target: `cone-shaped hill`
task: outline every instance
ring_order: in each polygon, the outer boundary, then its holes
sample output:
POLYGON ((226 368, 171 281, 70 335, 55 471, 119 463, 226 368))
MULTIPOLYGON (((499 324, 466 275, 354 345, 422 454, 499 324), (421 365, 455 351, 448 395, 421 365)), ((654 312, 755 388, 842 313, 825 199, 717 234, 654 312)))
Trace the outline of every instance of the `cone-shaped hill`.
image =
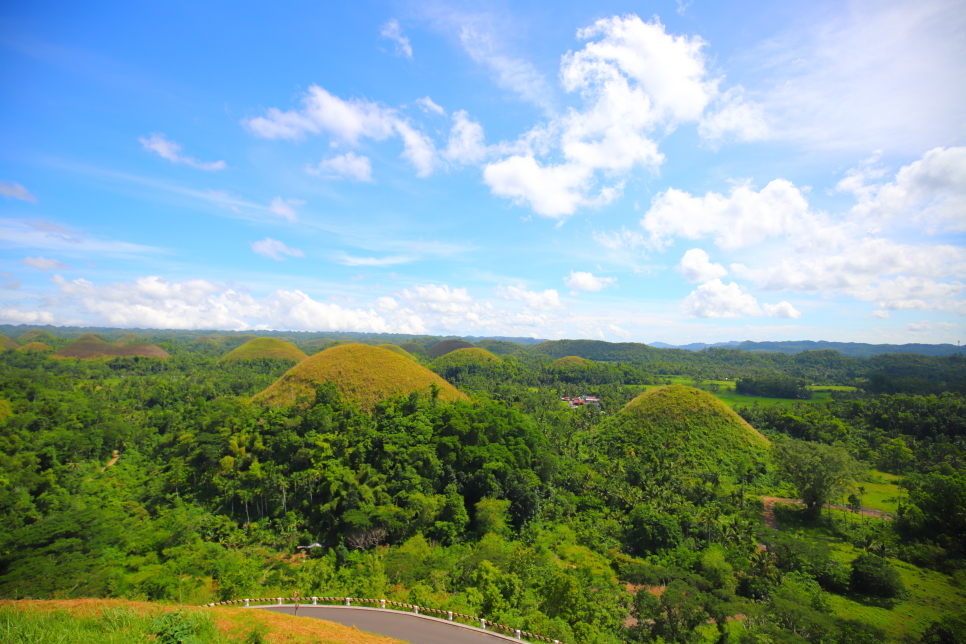
POLYGON ((266 358, 284 359, 299 362, 305 360, 308 356, 294 345, 277 338, 269 337, 261 337, 252 339, 237 347, 221 358, 218 362, 226 362, 266 358))
POLYGON ((40 342, 32 342, 18 348, 17 350, 23 352, 33 352, 46 351, 52 349, 48 345, 40 342))
POLYGON ((14 341, 4 335, 0 334, 0 349, 11 349, 16 350, 20 345, 14 341))
POLYGON ((459 367, 472 365, 485 366, 496 366, 503 363, 502 359, 488 351, 479 347, 461 348, 448 353, 433 361, 430 366, 435 372, 449 367, 459 367))
POLYGON ((584 358, 576 356, 565 356, 567 357, 560 358, 551 363, 552 367, 559 370, 588 369, 594 366, 593 362, 584 358))
POLYGON ((438 398, 443 401, 453 401, 467 398, 448 382, 413 360, 382 348, 361 344, 348 344, 333 347, 312 356, 292 368, 265 390, 255 396, 254 401, 273 406, 292 405, 301 396, 313 401, 318 386, 330 381, 334 383, 343 397, 358 404, 361 409, 369 410, 381 401, 397 395, 407 395, 415 391, 429 397, 433 384, 438 387, 438 398))
POLYGON ((432 358, 438 358, 446 354, 459 349, 468 348, 473 348, 474 345, 465 341, 457 339, 451 339, 447 340, 443 340, 433 345, 427 349, 428 355, 432 358))
POLYGON ((58 339, 57 337, 48 331, 41 329, 33 329, 21 335, 17 339, 17 341, 21 346, 35 341, 44 343, 53 346, 57 343, 58 339))
POLYGON ((93 334, 86 334, 51 355, 62 358, 78 358, 82 359, 95 358, 116 357, 120 356, 127 357, 137 356, 159 358, 169 358, 169 354, 158 346, 151 344, 131 344, 120 346, 109 343, 93 334))
POLYGON ((133 333, 127 333, 122 336, 115 341, 115 344, 119 345, 123 345, 143 343, 144 339, 137 334, 133 333))
POLYGON ((671 465, 689 463, 697 467, 737 474, 739 470, 758 467, 765 459, 770 442, 724 403, 705 391, 681 385, 671 385, 650 390, 634 398, 620 411, 598 425, 601 436, 615 455, 630 455, 671 465))
POLYGON ((405 342, 399 344, 400 348, 406 351, 410 354, 415 356, 416 355, 428 356, 427 350, 423 345, 413 342, 405 342))
POLYGON ((408 352, 395 344, 387 343, 376 345, 380 348, 382 348, 393 352, 408 358, 413 359, 413 355, 408 352))

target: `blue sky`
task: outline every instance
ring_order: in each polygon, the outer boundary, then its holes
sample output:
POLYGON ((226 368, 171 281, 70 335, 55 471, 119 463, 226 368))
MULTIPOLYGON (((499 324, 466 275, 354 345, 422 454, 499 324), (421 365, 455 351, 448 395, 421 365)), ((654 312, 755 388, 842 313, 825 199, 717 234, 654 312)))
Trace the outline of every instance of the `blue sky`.
POLYGON ((694 2, 498 2, 206 3, 6 2, 0 13, 0 323, 182 328, 325 330, 685 342, 801 339, 868 342, 956 342, 963 335, 966 310, 966 7, 963 2, 694 2))

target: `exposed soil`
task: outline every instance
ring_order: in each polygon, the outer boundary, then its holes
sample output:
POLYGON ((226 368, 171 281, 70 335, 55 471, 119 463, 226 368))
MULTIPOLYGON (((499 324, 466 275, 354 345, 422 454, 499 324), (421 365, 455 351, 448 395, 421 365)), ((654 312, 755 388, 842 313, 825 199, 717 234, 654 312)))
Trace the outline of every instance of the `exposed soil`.
MULTIPOLYGON (((762 501, 764 507, 763 516, 764 521, 767 526, 777 531, 780 527, 774 512, 774 507, 775 503, 786 503, 800 505, 804 505, 803 500, 765 496, 762 501)), ((857 513, 863 516, 874 517, 884 519, 893 519, 892 515, 883 511, 867 508, 863 508, 857 513)), ((851 510, 848 506, 837 504, 827 504, 823 507, 829 507, 844 510, 851 510)))

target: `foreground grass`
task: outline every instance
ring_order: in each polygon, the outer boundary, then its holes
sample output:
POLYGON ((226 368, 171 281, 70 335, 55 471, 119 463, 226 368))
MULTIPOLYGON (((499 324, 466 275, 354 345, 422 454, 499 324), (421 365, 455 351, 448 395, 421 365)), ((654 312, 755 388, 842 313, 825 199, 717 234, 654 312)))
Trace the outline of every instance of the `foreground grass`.
POLYGON ((81 599, 75 600, 34 601, 30 600, 0 602, 0 642, 7 644, 132 644, 167 641, 163 634, 187 627, 198 644, 227 644, 234 641, 254 644, 401 644, 398 640, 366 633, 356 629, 317 619, 307 619, 265 611, 232 607, 199 608, 120 600, 81 599), (168 612, 176 615, 161 619, 168 612))
MULTIPOLYGON (((906 598, 899 600, 883 600, 850 593, 844 595, 830 594, 829 598, 833 613, 839 617, 859 620, 881 628, 886 634, 889 642, 917 641, 926 627, 935 620, 950 612, 960 612, 966 609, 966 593, 954 585, 950 577, 937 571, 921 568, 891 557, 890 562, 900 574, 908 593, 906 598)), ((804 539, 827 544, 831 549, 834 558, 844 564, 849 564, 864 551, 834 536, 822 525, 817 525, 801 520, 799 514, 782 512, 780 517, 781 529, 797 533, 804 539)), ((858 521, 857 517, 848 512, 824 510, 823 514, 831 514, 835 521, 858 521)), ((874 522, 884 519, 862 518, 861 521, 874 522)))

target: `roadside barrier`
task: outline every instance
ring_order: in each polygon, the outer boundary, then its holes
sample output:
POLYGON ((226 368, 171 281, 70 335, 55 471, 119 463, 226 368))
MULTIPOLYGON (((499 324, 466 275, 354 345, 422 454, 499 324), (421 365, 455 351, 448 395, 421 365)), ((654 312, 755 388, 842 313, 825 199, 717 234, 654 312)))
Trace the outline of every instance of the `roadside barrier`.
POLYGON ((490 621, 476 616, 466 615, 461 613, 397 602, 391 600, 362 598, 338 597, 308 597, 302 598, 280 597, 271 598, 241 599, 203 604, 204 607, 243 605, 248 608, 255 604, 268 604, 282 606, 286 604, 297 604, 301 606, 324 605, 335 605, 351 607, 353 602, 361 604, 373 604, 382 609, 436 616, 447 621, 457 621, 486 630, 502 632, 518 639, 555 644, 564 644, 557 640, 490 621))

